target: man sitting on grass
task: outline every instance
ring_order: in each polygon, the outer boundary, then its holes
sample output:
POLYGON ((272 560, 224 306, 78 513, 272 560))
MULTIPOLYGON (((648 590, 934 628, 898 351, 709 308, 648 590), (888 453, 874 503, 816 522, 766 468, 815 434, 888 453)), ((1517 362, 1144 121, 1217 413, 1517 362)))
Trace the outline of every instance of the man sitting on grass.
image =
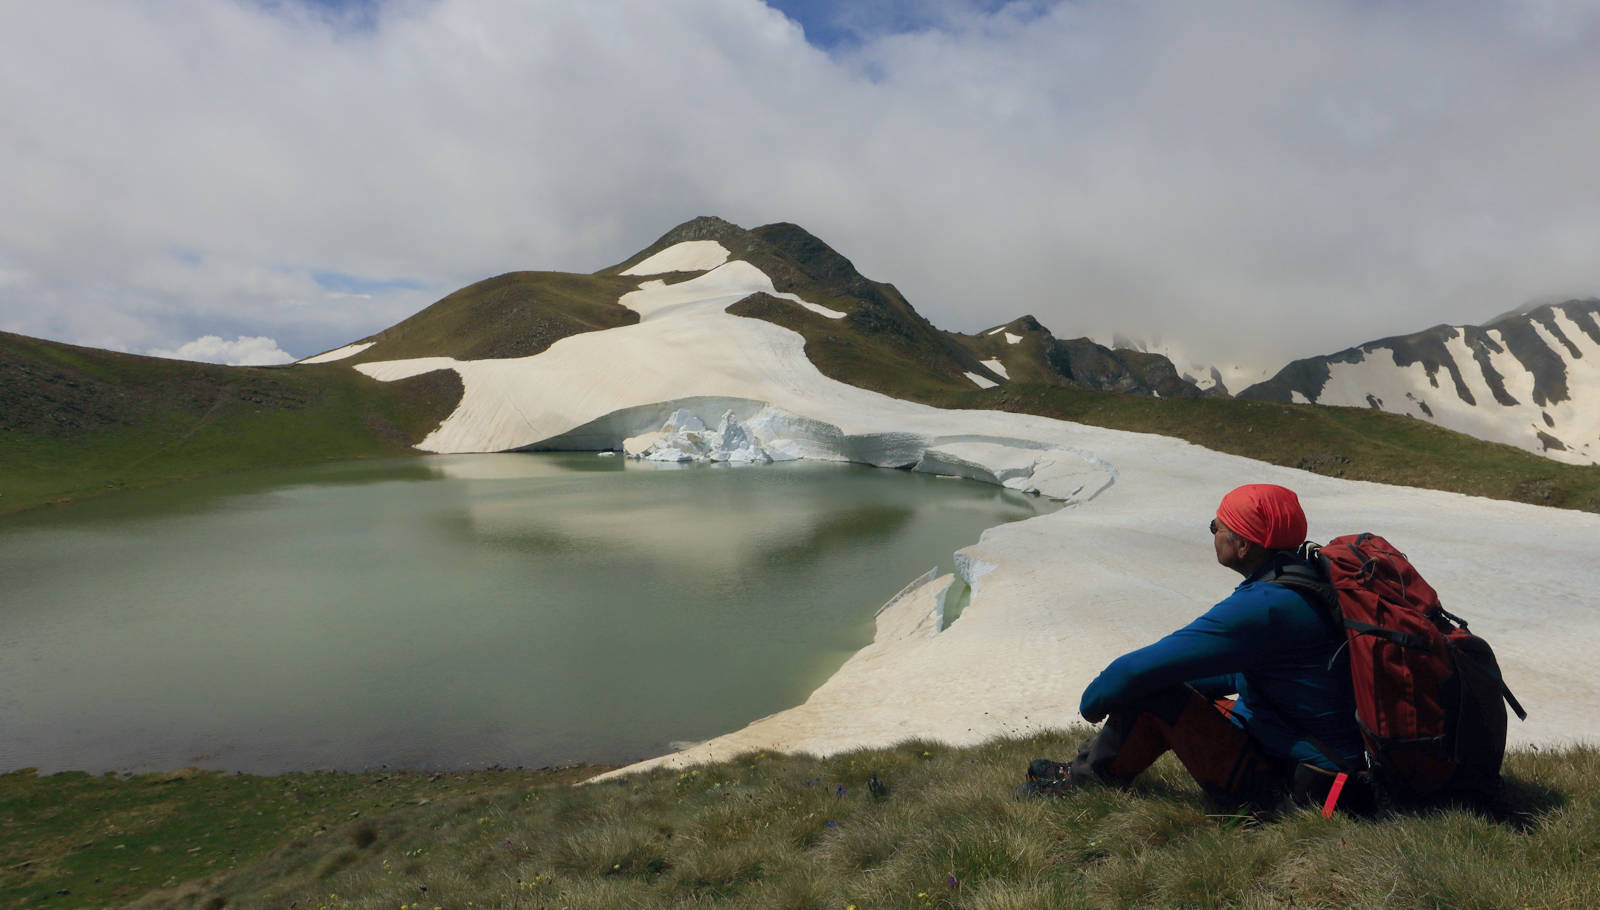
POLYGON ((1079 711, 1090 723, 1107 722, 1070 763, 1038 759, 1028 768, 1028 793, 1058 793, 1090 781, 1126 787, 1169 748, 1208 795, 1226 804, 1270 811, 1288 796, 1321 800, 1339 769, 1360 766, 1364 750, 1356 724, 1344 635, 1307 590, 1273 582, 1299 558, 1294 551, 1306 537, 1307 521, 1296 494, 1280 485, 1256 484, 1239 487, 1224 497, 1210 526, 1217 562, 1245 576, 1233 593, 1188 625, 1154 643, 1117 658, 1084 690, 1079 711))

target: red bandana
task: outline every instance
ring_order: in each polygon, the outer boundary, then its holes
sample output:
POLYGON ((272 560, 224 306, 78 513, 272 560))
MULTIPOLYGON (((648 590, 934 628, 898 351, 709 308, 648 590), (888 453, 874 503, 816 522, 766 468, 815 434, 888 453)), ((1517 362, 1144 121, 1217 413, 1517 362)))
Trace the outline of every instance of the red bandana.
POLYGON ((1291 549, 1304 542, 1307 531, 1307 521, 1296 494, 1285 487, 1269 484, 1249 484, 1234 489, 1223 498, 1217 512, 1217 518, 1240 536, 1269 549, 1291 549))

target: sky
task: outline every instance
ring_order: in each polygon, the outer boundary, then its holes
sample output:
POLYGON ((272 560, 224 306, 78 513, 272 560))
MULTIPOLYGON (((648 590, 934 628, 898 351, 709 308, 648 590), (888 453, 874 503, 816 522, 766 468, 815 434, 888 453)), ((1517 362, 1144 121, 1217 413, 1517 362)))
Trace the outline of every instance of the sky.
POLYGON ((1121 335, 1174 345, 1196 359, 1268 366, 1442 323, 1478 323, 1525 303, 1600 294, 1600 0, 1219 0, 927 0, 592 0, 84 0, 44 3, 0 2, 0 330, 118 350, 228 362, 280 362, 337 347, 389 326, 463 285, 514 269, 590 272, 627 258, 685 219, 714 214, 745 226, 794 221, 846 255, 867 277, 895 284, 938 327, 971 333, 1031 313, 1060 337, 1121 335))

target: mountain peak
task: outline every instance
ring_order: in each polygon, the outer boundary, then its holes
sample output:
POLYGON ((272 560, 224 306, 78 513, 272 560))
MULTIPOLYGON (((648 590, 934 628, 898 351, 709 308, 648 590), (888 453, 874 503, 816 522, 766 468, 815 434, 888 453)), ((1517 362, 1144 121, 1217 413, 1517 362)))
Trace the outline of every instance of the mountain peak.
POLYGON ((751 233, 795 263, 811 279, 824 283, 849 285, 864 279, 850 260, 801 227, 792 223, 782 222, 757 227, 751 233))
POLYGON ((1600 298, 1593 297, 1583 298, 1569 298, 1557 296, 1551 296, 1533 300, 1495 316, 1482 324, 1486 328, 1493 328, 1506 321, 1531 316, 1542 311, 1551 311, 1558 307, 1565 308, 1576 308, 1580 310, 1592 310, 1600 305, 1600 298))
POLYGON ((1422 418, 1482 438, 1504 442, 1569 463, 1590 464, 1600 458, 1600 410, 1594 397, 1593 364, 1600 355, 1600 298, 1531 305, 1503 314, 1485 326, 1440 325, 1408 335, 1385 338, 1325 356, 1296 360, 1270 379, 1240 393, 1241 398, 1366 407, 1422 418))
POLYGON ((847 293, 861 294, 867 281, 848 259, 800 225, 782 221, 748 230, 717 216, 699 216, 674 227, 633 257, 604 272, 613 273, 625 270, 661 251, 680 243, 700 241, 715 241, 728 250, 731 258, 749 261, 769 274, 781 288, 800 281, 822 284, 847 293))
POLYGON ((729 245, 727 241, 739 242, 749 232, 744 229, 719 217, 706 215, 696 217, 671 229, 645 250, 647 251, 661 249, 682 242, 705 240, 714 240, 729 245))

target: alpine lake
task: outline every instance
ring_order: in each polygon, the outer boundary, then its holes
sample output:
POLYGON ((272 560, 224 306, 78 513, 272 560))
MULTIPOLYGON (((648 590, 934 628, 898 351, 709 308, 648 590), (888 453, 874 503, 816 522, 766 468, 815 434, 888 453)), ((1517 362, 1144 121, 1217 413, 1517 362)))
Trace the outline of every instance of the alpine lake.
POLYGON ((581 762, 624 763, 717 735, 800 702, 871 638, 875 610, 928 568, 952 571, 954 550, 976 543, 983 529, 1054 510, 1058 504, 982 483, 846 464, 795 462, 760 465, 662 464, 584 453, 518 453, 351 462, 211 478, 102 497, 0 518, 0 770, 150 771, 193 767, 261 773, 316 769, 539 767, 581 762))

